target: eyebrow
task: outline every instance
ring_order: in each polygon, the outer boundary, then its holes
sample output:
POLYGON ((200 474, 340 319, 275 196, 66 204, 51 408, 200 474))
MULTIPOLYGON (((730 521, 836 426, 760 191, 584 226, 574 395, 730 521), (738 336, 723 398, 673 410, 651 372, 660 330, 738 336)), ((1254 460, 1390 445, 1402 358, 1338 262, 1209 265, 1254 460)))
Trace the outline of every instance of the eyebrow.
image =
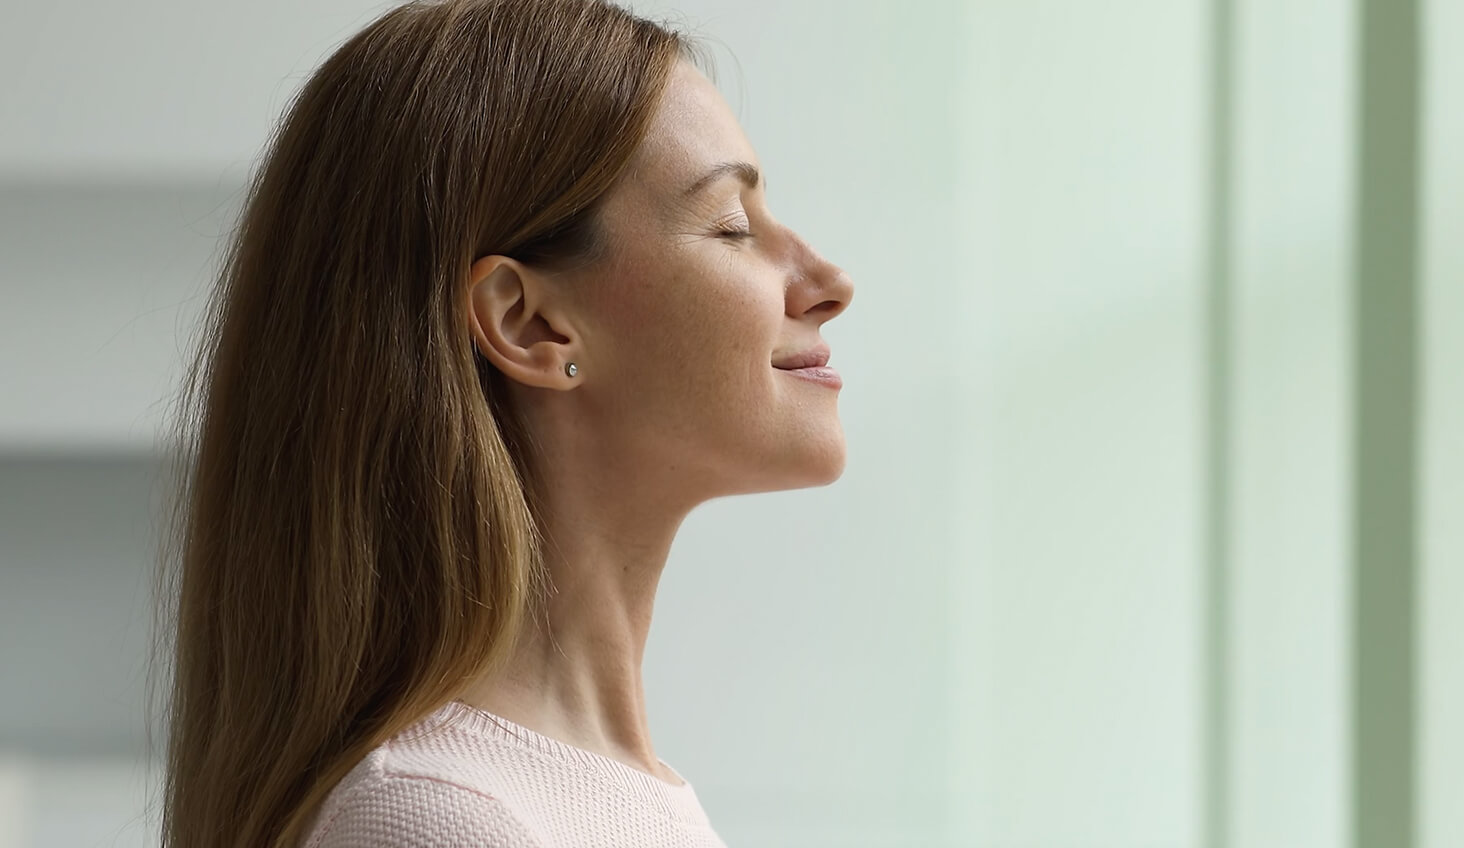
MULTIPOLYGON (((690 197, 700 192, 717 180, 729 175, 735 175, 749 188, 755 188, 762 180, 762 176, 756 166, 748 162, 739 160, 719 163, 699 178, 683 192, 683 197, 690 197)), ((764 188, 767 183, 763 182, 764 188)))

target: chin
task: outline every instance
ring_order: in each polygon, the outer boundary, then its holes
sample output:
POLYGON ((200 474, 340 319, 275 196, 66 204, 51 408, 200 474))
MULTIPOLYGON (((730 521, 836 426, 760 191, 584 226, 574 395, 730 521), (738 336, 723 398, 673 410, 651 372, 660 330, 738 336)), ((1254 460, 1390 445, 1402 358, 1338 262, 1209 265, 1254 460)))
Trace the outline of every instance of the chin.
POLYGON ((842 477, 846 463, 843 454, 841 453, 839 460, 832 468, 830 472, 823 481, 822 485, 832 484, 842 477))
POLYGON ((801 481, 796 487, 826 486, 836 481, 843 475, 846 464, 846 451, 843 439, 842 437, 820 446, 818 452, 808 452, 797 459, 789 458, 786 467, 790 469, 799 469, 801 481))
POLYGON ((772 445, 764 441, 749 443, 740 451, 732 474, 741 479, 732 486, 739 493, 771 492, 825 486, 840 479, 846 466, 847 454, 844 433, 836 423, 830 429, 816 430, 801 429, 778 435, 772 445))

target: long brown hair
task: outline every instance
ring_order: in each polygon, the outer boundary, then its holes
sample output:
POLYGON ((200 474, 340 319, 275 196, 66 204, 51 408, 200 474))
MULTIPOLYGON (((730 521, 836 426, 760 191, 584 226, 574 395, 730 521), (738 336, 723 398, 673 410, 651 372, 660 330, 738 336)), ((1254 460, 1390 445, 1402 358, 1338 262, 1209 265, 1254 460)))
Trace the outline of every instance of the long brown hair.
POLYGON ((161 837, 168 846, 294 846, 326 793, 372 749, 455 696, 465 681, 500 668, 529 617, 541 609, 546 583, 533 483, 534 443, 510 405, 504 376, 476 351, 467 323, 466 276, 475 257, 501 253, 539 267, 594 260, 606 248, 597 225, 598 203, 626 170, 677 59, 706 60, 692 39, 600 0, 450 0, 406 3, 382 14, 328 57, 294 98, 249 183, 181 391, 167 458, 171 489, 156 588, 158 627, 148 686, 151 705, 159 671, 170 672, 161 837))

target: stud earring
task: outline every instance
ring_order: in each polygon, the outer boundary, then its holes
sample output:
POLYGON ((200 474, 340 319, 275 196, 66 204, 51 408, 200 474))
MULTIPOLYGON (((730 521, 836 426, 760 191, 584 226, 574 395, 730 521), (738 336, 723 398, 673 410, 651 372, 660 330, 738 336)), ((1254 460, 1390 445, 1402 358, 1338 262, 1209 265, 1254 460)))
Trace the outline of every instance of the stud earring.
POLYGON ((576 376, 578 370, 576 364, 572 362, 566 364, 565 370, 567 375, 570 377, 576 376))

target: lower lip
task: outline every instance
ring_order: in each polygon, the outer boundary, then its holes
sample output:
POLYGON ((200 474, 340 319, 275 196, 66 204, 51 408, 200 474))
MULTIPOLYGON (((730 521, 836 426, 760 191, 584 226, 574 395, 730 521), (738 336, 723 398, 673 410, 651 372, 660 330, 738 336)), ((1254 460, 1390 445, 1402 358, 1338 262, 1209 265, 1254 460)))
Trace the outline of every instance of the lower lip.
POLYGON ((811 367, 795 369, 777 369, 801 378, 837 389, 843 386, 841 377, 837 371, 829 367, 811 367))

